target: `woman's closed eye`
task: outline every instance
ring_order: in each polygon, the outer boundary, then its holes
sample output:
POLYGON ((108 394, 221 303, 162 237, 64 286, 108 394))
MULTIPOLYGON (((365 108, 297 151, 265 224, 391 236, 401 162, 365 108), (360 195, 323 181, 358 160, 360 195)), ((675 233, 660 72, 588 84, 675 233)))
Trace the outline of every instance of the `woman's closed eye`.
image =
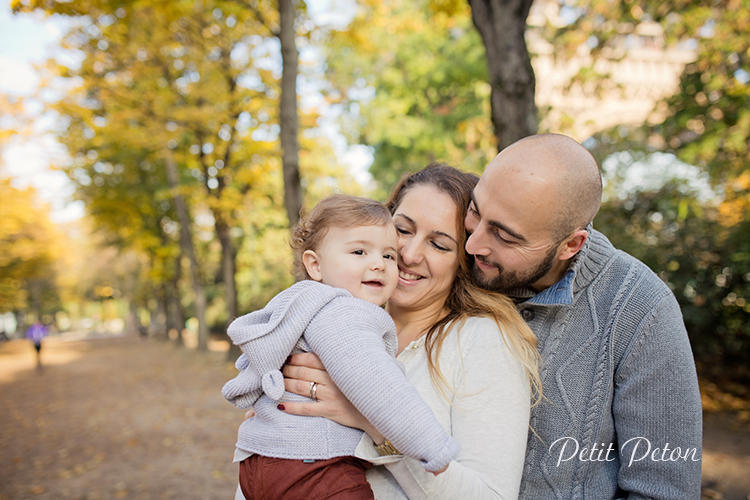
POLYGON ((451 249, 437 242, 433 241, 432 240, 431 244, 435 249, 441 252, 449 252, 450 250, 451 249))
POLYGON ((400 235, 407 235, 411 234, 409 230, 400 226, 396 226, 397 233, 400 235))

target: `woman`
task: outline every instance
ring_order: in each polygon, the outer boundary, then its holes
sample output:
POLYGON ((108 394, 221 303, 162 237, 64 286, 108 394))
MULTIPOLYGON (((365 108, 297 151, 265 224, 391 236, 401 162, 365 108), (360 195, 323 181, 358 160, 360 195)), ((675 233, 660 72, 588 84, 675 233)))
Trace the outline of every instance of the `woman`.
POLYGON ((425 472, 418 462, 397 455, 380 457, 374 446, 386 444, 386 439, 377 432, 338 391, 317 359, 311 354, 294 355, 284 370, 287 391, 308 396, 312 382, 316 382, 317 403, 286 403, 283 411, 294 414, 324 416, 342 424, 362 429, 366 433, 357 451, 358 457, 386 465, 370 469, 367 476, 377 498, 383 500, 396 499, 517 498, 524 461, 531 394, 538 388, 536 339, 507 297, 481 291, 473 285, 470 276, 470 261, 464 247, 466 239, 463 221, 477 177, 443 165, 432 165, 419 172, 405 176, 394 190, 387 204, 393 215, 399 237, 399 285, 386 306, 398 329, 398 359, 405 365, 407 376, 442 424, 460 443, 461 451, 445 472, 437 476, 425 472))

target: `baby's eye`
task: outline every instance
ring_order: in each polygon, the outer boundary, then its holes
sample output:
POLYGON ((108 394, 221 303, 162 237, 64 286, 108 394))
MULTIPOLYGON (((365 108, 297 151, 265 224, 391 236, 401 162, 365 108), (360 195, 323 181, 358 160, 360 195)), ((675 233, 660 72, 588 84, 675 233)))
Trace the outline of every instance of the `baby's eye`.
POLYGON ((360 256, 365 254, 364 250, 358 249, 351 252, 355 255, 360 255, 360 256))
POLYGON ((391 254, 386 254, 384 257, 384 258, 392 260, 396 260, 396 259, 395 255, 391 254))

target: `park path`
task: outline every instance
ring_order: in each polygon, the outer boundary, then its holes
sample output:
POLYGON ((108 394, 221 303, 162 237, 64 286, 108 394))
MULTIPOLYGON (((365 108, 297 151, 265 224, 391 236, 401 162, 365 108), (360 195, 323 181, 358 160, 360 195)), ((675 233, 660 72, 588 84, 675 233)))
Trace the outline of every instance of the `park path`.
MULTIPOLYGON (((43 370, 36 370, 32 345, 22 339, 0 343, 0 500, 40 500, 65 499, 88 500, 130 499, 157 500, 180 499, 231 500, 235 489, 237 469, 231 462, 237 427, 242 422, 243 412, 232 407, 220 395, 221 386, 236 372, 222 352, 201 353, 162 342, 125 338, 115 338, 72 341, 58 337, 47 340, 42 351, 43 370)), ((704 500, 750 500, 750 428, 723 414, 707 414, 705 419, 704 442, 704 500)))
POLYGON ((125 338, 68 342, 53 338, 44 343, 42 354, 43 370, 36 370, 33 347, 26 341, 18 340, 0 343, 0 500, 47 499, 206 499, 227 500, 233 498, 237 471, 232 456, 237 430, 244 413, 228 404, 219 393, 223 383, 233 375, 234 369, 223 352, 200 353, 161 342, 149 342, 125 338))

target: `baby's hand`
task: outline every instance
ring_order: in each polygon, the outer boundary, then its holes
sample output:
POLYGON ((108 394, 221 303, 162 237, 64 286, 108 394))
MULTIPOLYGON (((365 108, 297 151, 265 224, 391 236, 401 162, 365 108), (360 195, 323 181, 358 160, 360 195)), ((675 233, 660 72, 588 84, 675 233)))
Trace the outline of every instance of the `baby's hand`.
POLYGON ((243 419, 247 420, 254 417, 255 415, 255 413, 253 409, 249 409, 245 414, 245 418, 243 419))

